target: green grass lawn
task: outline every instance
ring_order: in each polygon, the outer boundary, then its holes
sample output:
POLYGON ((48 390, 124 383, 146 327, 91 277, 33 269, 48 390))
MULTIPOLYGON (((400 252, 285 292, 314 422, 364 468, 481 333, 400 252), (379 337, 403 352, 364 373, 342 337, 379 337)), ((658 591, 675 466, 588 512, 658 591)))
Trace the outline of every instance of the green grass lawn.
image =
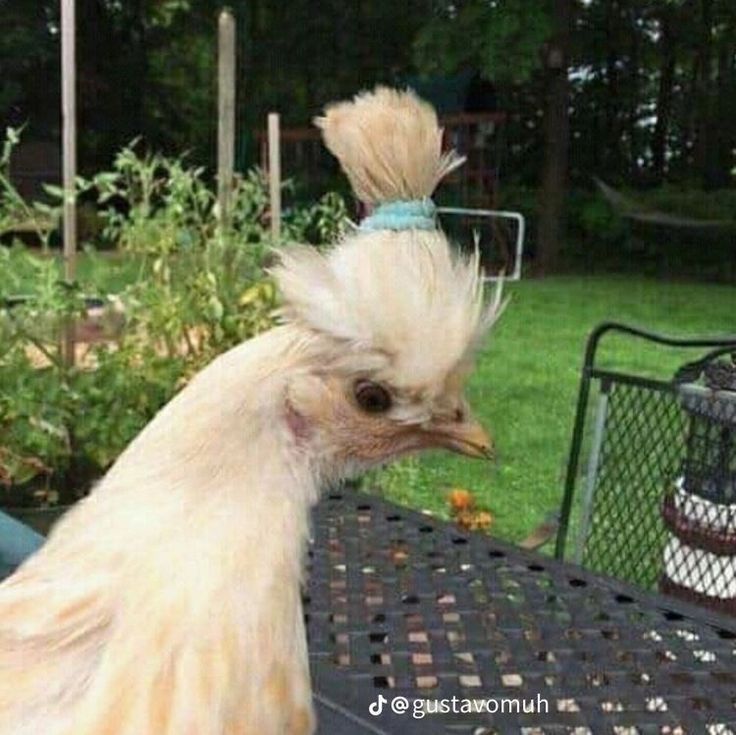
MULTIPOLYGON (((469 399, 478 417, 490 428, 497 442, 499 460, 496 465, 440 454, 409 460, 382 473, 378 479, 389 499, 447 516, 446 491, 454 486, 470 489, 495 515, 494 534, 514 541, 524 537, 550 511, 559 507, 572 427, 583 350, 588 334, 600 321, 614 319, 676 336, 736 334, 736 291, 735 287, 612 277, 596 278, 579 276, 526 281, 506 287, 513 300, 478 358, 477 369, 469 386, 469 399)), ((645 346, 630 339, 610 338, 602 357, 610 367, 668 376, 683 362, 683 352, 645 346)))

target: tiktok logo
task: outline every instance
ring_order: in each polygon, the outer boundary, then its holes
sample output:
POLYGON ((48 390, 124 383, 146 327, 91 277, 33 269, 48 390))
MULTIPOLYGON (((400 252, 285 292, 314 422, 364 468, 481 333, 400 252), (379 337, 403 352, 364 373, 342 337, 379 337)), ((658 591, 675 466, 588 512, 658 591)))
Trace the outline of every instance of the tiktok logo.
POLYGON ((372 716, 380 716, 383 710, 383 706, 388 702, 387 698, 379 694, 379 695, 376 701, 369 705, 369 711, 372 716))

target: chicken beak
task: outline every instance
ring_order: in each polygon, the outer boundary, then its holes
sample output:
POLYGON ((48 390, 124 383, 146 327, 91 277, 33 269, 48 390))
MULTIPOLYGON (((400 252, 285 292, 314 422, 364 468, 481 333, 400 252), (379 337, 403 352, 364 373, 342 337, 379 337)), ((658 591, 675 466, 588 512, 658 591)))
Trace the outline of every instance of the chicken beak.
POLYGON ((430 429, 433 445, 470 457, 490 460, 495 459, 495 451, 493 441, 481 424, 473 419, 467 419, 459 422, 437 424, 430 429))

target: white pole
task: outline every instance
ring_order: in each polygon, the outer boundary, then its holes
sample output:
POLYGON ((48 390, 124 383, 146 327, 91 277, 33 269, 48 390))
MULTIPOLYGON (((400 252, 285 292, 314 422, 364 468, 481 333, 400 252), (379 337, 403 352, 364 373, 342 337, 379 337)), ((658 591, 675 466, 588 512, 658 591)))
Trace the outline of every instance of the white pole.
POLYGON ((229 220, 234 172, 235 142, 235 99, 236 29, 234 16, 225 8, 219 15, 218 28, 218 196, 220 223, 226 225, 229 220))
MULTIPOLYGON (((74 282, 76 274, 77 228, 76 215, 75 186, 77 163, 76 136, 75 37, 75 0, 61 0, 62 93, 62 124, 63 188, 64 192, 63 211, 63 243, 64 277, 67 282, 74 282)), ((70 322, 65 325, 62 346, 62 353, 67 364, 71 365, 74 361, 74 324, 70 322)))
POLYGON ((269 113, 268 120, 269 179, 270 204, 271 216, 271 234, 274 242, 279 242, 281 231, 281 173, 280 150, 280 126, 278 113, 269 113))

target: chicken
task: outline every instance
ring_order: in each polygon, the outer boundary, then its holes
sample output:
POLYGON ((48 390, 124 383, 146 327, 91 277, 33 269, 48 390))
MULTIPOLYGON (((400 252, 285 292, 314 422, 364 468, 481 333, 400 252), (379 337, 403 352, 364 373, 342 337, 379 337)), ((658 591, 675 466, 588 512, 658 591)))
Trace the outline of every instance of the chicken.
POLYGON ((441 151, 441 133, 433 109, 410 93, 381 88, 329 108, 317 123, 360 198, 374 209, 361 228, 325 253, 301 245, 285 248, 274 271, 283 299, 282 324, 218 357, 172 400, 133 441, 94 490, 57 524, 45 545, 0 586, 0 735, 297 735, 314 731, 307 650, 299 595, 311 508, 324 485, 417 450, 441 447, 479 458, 492 454, 490 439, 471 414, 462 392, 476 346, 502 309, 498 295, 484 307, 478 258, 457 256, 434 225, 430 196, 441 177, 462 161, 441 151))

